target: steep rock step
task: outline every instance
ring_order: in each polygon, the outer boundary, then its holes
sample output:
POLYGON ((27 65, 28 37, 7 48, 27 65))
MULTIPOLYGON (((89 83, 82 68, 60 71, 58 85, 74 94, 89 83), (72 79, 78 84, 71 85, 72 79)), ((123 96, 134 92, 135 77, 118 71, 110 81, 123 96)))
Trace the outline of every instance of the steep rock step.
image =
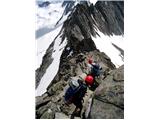
POLYGON ((117 69, 114 70, 109 73, 108 75, 95 91, 94 93, 93 100, 90 113, 90 117, 88 118, 95 119, 123 119, 124 117, 124 65, 123 65, 117 69))

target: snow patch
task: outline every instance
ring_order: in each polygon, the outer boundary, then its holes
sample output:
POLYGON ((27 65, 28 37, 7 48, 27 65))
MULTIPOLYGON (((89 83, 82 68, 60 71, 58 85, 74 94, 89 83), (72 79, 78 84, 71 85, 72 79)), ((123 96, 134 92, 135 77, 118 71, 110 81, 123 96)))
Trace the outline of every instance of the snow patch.
POLYGON ((72 50, 67 57, 67 58, 71 56, 72 56, 73 52, 73 50, 72 50))
POLYGON ((98 0, 90 0, 91 4, 92 2, 94 6, 95 5, 97 1, 98 0))
POLYGON ((124 48, 123 43, 124 39, 123 41, 123 36, 118 36, 114 35, 112 36, 104 35, 102 32, 98 31, 96 32, 101 36, 99 37, 98 35, 95 37, 92 36, 92 38, 94 42, 96 45, 97 49, 98 49, 102 52, 103 52, 108 56, 109 56, 112 62, 117 68, 122 65, 124 64, 121 54, 121 52, 111 44, 113 43, 122 49, 124 48))
POLYGON ((70 47, 67 47, 66 50, 70 50, 70 47))

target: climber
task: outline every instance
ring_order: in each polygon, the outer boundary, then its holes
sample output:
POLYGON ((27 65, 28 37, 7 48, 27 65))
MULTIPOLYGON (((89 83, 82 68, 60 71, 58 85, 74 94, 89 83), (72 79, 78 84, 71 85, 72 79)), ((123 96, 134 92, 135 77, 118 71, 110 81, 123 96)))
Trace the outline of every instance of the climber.
POLYGON ((94 83, 94 79, 91 75, 87 75, 85 78, 85 82, 88 87, 91 87, 94 83))
POLYGON ((90 57, 88 61, 90 69, 89 75, 90 74, 92 76, 94 77, 92 78, 98 77, 100 75, 102 68, 95 60, 93 63, 93 61, 90 57))
POLYGON ((82 104, 83 100, 83 96, 84 98, 86 91, 87 93, 87 84, 85 84, 85 82, 81 79, 74 77, 74 80, 72 77, 71 80, 69 82, 69 87, 66 92, 65 95, 65 103, 68 105, 72 103, 77 107, 75 109, 71 116, 72 120, 74 117, 75 116, 81 117, 80 116, 81 112, 83 105, 82 106, 83 102, 82 104))
POLYGON ((94 91, 98 86, 99 85, 92 75, 87 75, 85 79, 85 82, 90 90, 94 91))

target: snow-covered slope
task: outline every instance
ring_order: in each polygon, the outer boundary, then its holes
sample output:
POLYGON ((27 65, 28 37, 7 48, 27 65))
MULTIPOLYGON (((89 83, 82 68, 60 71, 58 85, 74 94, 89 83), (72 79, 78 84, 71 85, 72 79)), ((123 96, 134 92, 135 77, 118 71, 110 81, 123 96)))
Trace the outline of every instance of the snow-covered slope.
POLYGON ((37 24, 36 29, 37 30, 44 27, 53 28, 55 27, 56 23, 61 17, 65 8, 65 7, 60 6, 62 5, 61 1, 60 3, 52 4, 52 3, 46 7, 39 7, 37 4, 36 7, 36 26, 37 24))
MULTIPOLYGON (((44 1, 48 1, 51 3, 47 6, 43 7, 39 7, 39 5, 37 1, 36 8, 36 48, 37 46, 36 52, 37 60, 36 69, 39 68, 42 62, 43 57, 46 51, 49 46, 61 29, 63 25, 64 22, 67 18, 71 12, 71 11, 66 12, 67 9, 71 10, 72 9, 79 3, 77 2, 73 2, 73 4, 70 4, 66 2, 67 4, 64 5, 64 1, 62 0, 55 1, 53 0, 46 0, 44 1)), ((42 5, 43 0, 40 0, 40 1, 42 5)))
POLYGON ((124 64, 123 57, 122 53, 113 45, 115 45, 121 49, 123 50, 124 49, 124 45, 123 42, 124 44, 123 36, 119 36, 115 35, 111 36, 105 35, 101 32, 99 31, 96 32, 100 35, 99 36, 97 35, 96 37, 92 37, 92 38, 96 45, 97 49, 98 49, 102 52, 103 52, 111 58, 111 60, 113 63, 117 68, 122 65, 124 64))
POLYGON ((65 47, 67 43, 66 38, 62 43, 61 33, 55 40, 54 46, 53 49, 53 53, 52 55, 53 61, 49 67, 47 68, 46 72, 41 79, 40 83, 37 88, 36 91, 36 96, 40 96, 41 95, 45 92, 46 92, 46 89, 50 83, 53 79, 54 77, 57 73, 59 68, 60 58, 64 48, 65 47))
POLYGON ((36 40, 36 44, 37 48, 36 51, 37 49, 36 53, 37 57, 36 55, 37 61, 36 68, 39 68, 42 62, 43 57, 46 51, 49 46, 53 41, 54 39, 60 31, 62 27, 62 25, 59 26, 59 27, 52 31, 44 35, 36 40))
POLYGON ((37 5, 36 3, 36 49, 36 56, 37 60, 36 69, 39 68, 42 62, 43 57, 47 49, 51 43, 57 35, 59 32, 62 26, 61 24, 57 27, 55 26, 57 21, 59 20, 62 15, 64 10, 61 6, 62 3, 58 3, 54 4, 51 4, 46 7, 39 7, 38 3, 37 5))
MULTIPOLYGON (((70 13, 70 11, 66 13, 66 9, 67 3, 66 5, 62 5, 63 3, 63 1, 55 2, 52 1, 48 6, 43 7, 39 7, 37 3, 36 6, 37 8, 36 19, 36 58, 37 60, 36 69, 40 68, 41 64, 42 64, 43 58, 47 50, 53 41, 54 41, 54 43, 52 57, 53 60, 49 67, 46 70, 46 71, 40 80, 39 79, 40 82, 37 88, 36 89, 36 96, 39 96, 46 92, 46 89, 50 83, 54 78, 59 68, 59 64, 61 55, 64 48, 67 43, 66 38, 61 44, 62 39, 61 37, 62 33, 61 31, 62 29, 63 23, 67 18, 70 13)), ((71 6, 72 9, 77 3, 76 3, 71 6)))
POLYGON ((37 3, 36 5, 37 9, 36 10, 36 48, 37 46, 36 52, 37 60, 36 69, 39 68, 42 62, 42 59, 47 49, 51 43, 57 35, 61 29, 64 21, 66 20, 69 14, 69 13, 65 15, 63 14, 65 9, 65 6, 62 7, 62 1, 61 1, 57 3, 51 3, 46 7, 39 7, 37 3), (58 21, 58 25, 57 23, 58 21))

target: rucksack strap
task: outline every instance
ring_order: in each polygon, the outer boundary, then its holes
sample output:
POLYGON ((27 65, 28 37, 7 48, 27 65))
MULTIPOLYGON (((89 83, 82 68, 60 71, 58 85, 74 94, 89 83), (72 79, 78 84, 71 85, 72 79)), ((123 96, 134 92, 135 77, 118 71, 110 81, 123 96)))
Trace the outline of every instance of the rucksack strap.
POLYGON ((83 83, 80 87, 80 91, 79 96, 80 99, 84 99, 82 98, 84 97, 86 92, 87 92, 87 86, 84 84, 83 83))

